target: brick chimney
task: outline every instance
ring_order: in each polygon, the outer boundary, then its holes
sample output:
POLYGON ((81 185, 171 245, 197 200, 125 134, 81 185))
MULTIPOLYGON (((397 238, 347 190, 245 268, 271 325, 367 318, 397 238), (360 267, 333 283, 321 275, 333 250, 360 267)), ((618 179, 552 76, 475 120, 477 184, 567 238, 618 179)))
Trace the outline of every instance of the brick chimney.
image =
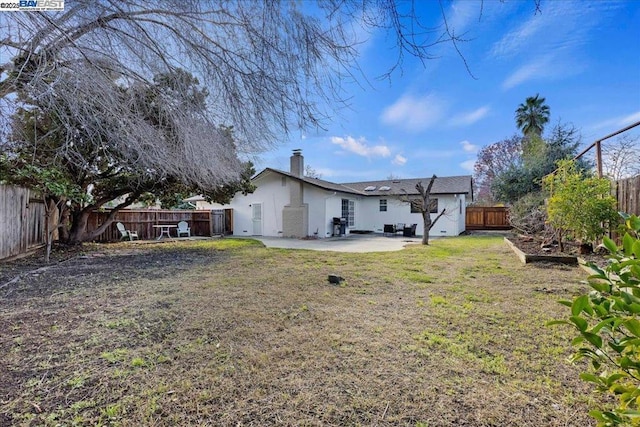
MULTIPOLYGON (((284 206, 283 211, 283 237, 297 237, 299 238, 308 236, 308 204, 304 202, 304 188, 302 180, 294 179, 289 179, 290 200, 288 205, 284 206)), ((300 149, 295 149, 290 159, 290 172, 292 176, 299 178, 303 178, 304 166, 304 161, 300 149)))
POLYGON ((301 149, 294 149, 292 155, 290 159, 290 173, 297 177, 302 177, 304 173, 304 159, 301 153, 301 149))

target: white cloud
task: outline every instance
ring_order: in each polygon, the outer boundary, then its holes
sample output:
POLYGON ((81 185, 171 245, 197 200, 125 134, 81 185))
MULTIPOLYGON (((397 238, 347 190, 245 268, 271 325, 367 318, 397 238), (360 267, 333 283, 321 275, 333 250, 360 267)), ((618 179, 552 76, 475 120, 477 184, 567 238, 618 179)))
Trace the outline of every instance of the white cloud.
POLYGON ((476 162, 475 160, 468 160, 461 163, 460 162, 460 166, 461 168, 471 172, 475 171, 474 170, 474 166, 476 162))
POLYGON ((462 35, 468 28, 472 24, 478 20, 479 16, 479 9, 477 3, 466 1, 458 1, 451 4, 450 10, 447 14, 447 23, 450 29, 458 36, 462 35))
POLYGON ((446 104, 433 95, 429 95, 420 97, 415 97, 411 95, 405 95, 384 110, 381 117, 384 123, 390 125, 394 125, 408 131, 421 131, 430 127, 440 121, 444 114, 446 108, 446 104))
POLYGON ((460 142, 460 145, 462 145, 464 151, 470 153, 475 153, 478 151, 478 147, 475 145, 466 140, 464 140, 460 142))
POLYGON ((460 114, 455 116, 450 120, 450 124, 454 126, 463 126, 470 125, 482 119, 488 114, 489 110, 489 106, 483 106, 473 111, 465 113, 460 114))
POLYGON ((640 111, 627 115, 621 116, 605 120, 596 124, 591 128, 595 129, 599 129, 609 127, 624 127, 633 123, 640 121, 640 111))
POLYGON ((331 143, 338 145, 344 150, 365 157, 389 157, 391 153, 390 149, 384 145, 378 145, 372 146, 368 145, 366 139, 363 137, 356 139, 350 136, 344 138, 340 137, 331 137, 331 143))
POLYGON ((394 158, 392 162, 395 165, 403 166, 402 165, 406 164, 407 160, 407 158, 399 154, 397 154, 394 158))
POLYGON ((506 78, 501 87, 506 90, 533 79, 542 80, 564 78, 578 74, 585 69, 585 50, 588 50, 590 42, 595 33, 593 29, 598 27, 611 16, 610 11, 618 7, 607 2, 596 2, 585 8, 580 1, 568 1, 545 2, 542 13, 537 13, 530 18, 504 34, 502 38, 494 44, 490 52, 492 60, 501 59, 513 63, 515 58, 521 59, 523 64, 506 78))
POLYGON ((519 52, 522 47, 543 28, 546 23, 543 17, 536 15, 527 21, 521 24, 520 27, 505 34, 502 39, 495 43, 492 48, 490 54, 495 57, 511 56, 519 52))
POLYGON ((603 2, 599 5, 595 3, 588 8, 578 1, 560 1, 555 2, 546 2, 541 13, 533 14, 530 18, 504 34, 502 38, 492 46, 490 53, 494 58, 508 58, 519 54, 534 55, 560 48, 574 48, 586 44, 591 36, 592 28, 599 25, 601 20, 606 19, 604 9, 611 7, 603 2))

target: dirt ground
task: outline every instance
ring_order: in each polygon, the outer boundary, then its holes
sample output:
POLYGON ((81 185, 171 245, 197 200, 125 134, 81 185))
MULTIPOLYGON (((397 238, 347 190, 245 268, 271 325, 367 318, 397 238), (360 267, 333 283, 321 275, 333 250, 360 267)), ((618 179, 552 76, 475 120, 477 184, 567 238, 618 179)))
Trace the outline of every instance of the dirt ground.
POLYGON ((557 299, 570 298, 583 290, 581 270, 563 266, 554 269, 522 266, 499 237, 471 236, 439 241, 393 253, 355 254, 267 249, 252 241, 183 242, 152 245, 95 245, 71 252, 56 252, 56 262, 45 267, 34 257, 0 265, 0 418, 0 425, 155 425, 261 426, 265 425, 494 426, 593 426, 586 412, 600 401, 578 377, 581 368, 569 364, 571 330, 545 327, 546 321, 566 315, 557 299), (327 282, 328 273, 346 278, 338 287, 327 282))
POLYGON ((530 236, 525 236, 514 234, 510 234, 505 236, 517 247, 526 254, 535 255, 543 255, 576 256, 587 262, 592 262, 601 267, 607 264, 607 259, 606 254, 601 253, 579 254, 579 244, 575 242, 565 242, 564 252, 561 252, 558 244, 547 244, 543 246, 541 240, 530 236))

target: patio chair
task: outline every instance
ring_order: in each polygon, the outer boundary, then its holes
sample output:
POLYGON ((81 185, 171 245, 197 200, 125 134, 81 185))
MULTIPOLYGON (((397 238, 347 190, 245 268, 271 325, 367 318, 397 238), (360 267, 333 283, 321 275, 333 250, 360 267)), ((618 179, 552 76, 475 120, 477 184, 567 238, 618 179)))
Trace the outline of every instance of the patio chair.
POLYGON ((135 239, 139 239, 139 238, 136 231, 127 230, 124 225, 120 222, 116 223, 117 228, 121 234, 121 240, 127 238, 131 241, 135 239))
POLYGON ((181 234, 186 234, 188 238, 189 236, 190 238, 190 228, 187 222, 185 221, 180 221, 177 225, 177 237, 181 237, 181 234))
POLYGON ((409 227, 405 227, 403 230, 403 237, 414 237, 416 236, 415 232, 416 233, 417 224, 413 224, 409 227))
POLYGON ((399 223, 396 225, 395 232, 396 233, 403 233, 405 226, 405 224, 403 223, 399 223))
POLYGON ((383 233, 383 235, 394 235, 396 231, 395 226, 392 224, 384 224, 383 233))

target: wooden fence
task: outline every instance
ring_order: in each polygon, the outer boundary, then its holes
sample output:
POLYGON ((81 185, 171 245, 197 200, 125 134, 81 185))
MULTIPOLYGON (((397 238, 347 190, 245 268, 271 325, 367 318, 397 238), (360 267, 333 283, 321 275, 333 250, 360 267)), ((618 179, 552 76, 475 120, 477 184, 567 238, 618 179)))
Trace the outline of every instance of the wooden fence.
POLYGON ((42 200, 32 198, 33 194, 29 189, 6 185, 0 185, 0 259, 16 256, 27 252, 44 244, 45 205, 42 200))
POLYGON ((617 210, 629 214, 640 215, 640 175, 636 177, 618 180, 616 183, 614 194, 618 202, 617 210))
MULTIPOLYGON (((152 226, 156 225, 175 225, 181 221, 186 221, 190 227, 192 236, 209 236, 221 234, 231 234, 233 229, 232 218, 232 209, 217 210, 213 211, 205 210, 181 210, 123 209, 116 214, 114 222, 95 240, 99 242, 105 242, 119 240, 121 236, 116 227, 116 222, 122 222, 128 230, 136 231, 140 239, 154 239, 159 234, 158 229, 152 226)), ((97 228, 105 222, 109 214, 109 210, 92 211, 88 223, 88 229, 92 230, 97 228)), ((175 235, 175 230, 172 230, 172 235, 175 235)))
POLYGON ((465 226, 467 230, 507 230, 512 228, 508 220, 508 208, 504 207, 466 207, 466 213, 465 226))

